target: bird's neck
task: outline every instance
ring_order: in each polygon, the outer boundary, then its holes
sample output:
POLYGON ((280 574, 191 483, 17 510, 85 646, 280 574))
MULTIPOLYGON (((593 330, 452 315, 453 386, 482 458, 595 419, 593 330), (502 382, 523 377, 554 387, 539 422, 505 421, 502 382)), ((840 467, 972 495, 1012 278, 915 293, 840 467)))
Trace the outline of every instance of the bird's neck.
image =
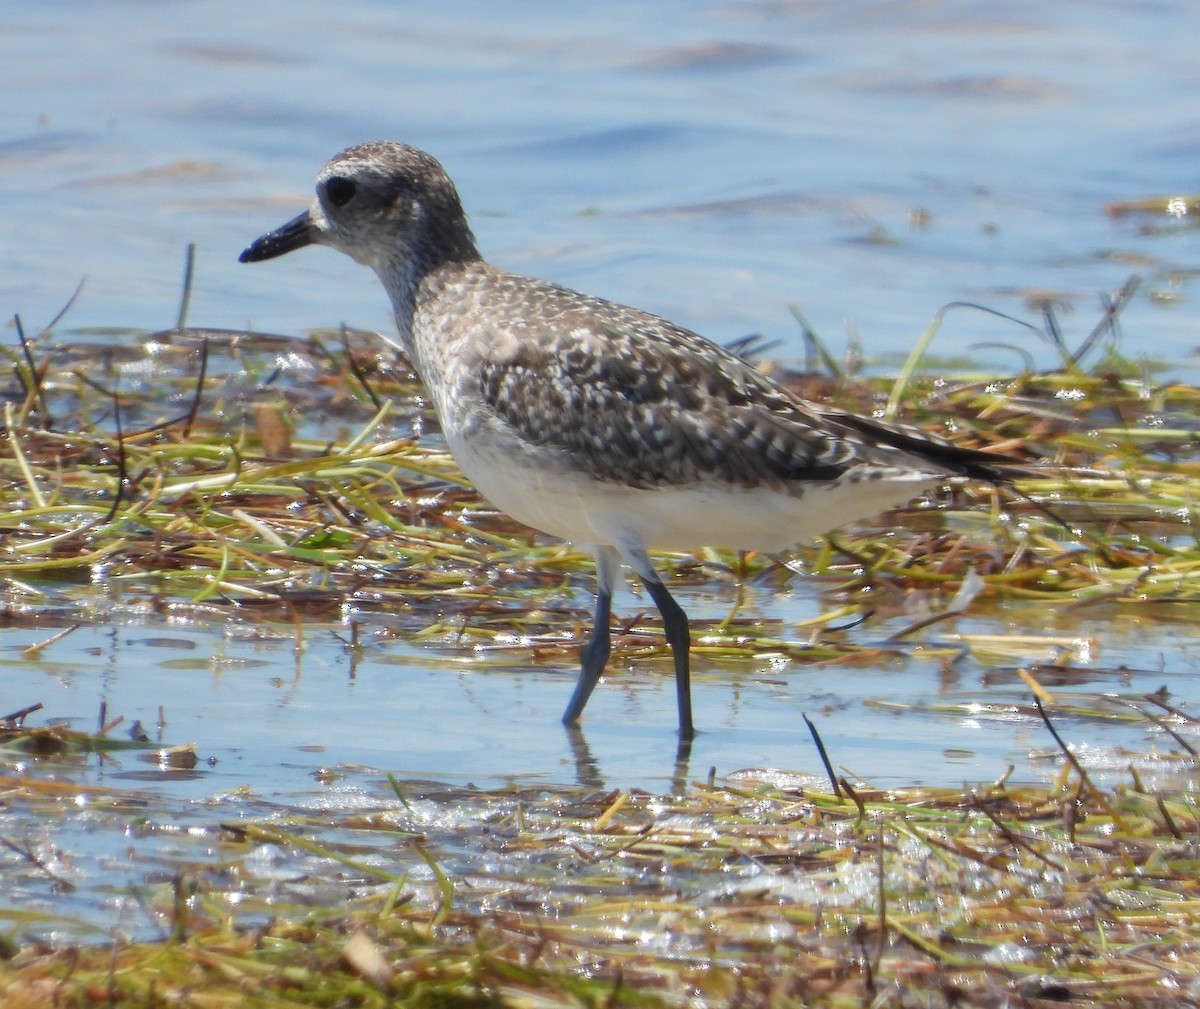
POLYGON ((413 322, 416 306, 418 288, 423 277, 411 268, 394 270, 386 266, 377 269, 377 273, 386 290, 391 302, 399 338, 408 356, 413 357, 413 322))
POLYGON ((446 277, 456 275, 464 268, 481 261, 468 233, 464 242, 451 247, 428 247, 402 250, 397 263, 383 263, 376 271, 390 298, 400 339, 411 359, 414 351, 414 319, 423 300, 434 295, 444 287, 446 277))

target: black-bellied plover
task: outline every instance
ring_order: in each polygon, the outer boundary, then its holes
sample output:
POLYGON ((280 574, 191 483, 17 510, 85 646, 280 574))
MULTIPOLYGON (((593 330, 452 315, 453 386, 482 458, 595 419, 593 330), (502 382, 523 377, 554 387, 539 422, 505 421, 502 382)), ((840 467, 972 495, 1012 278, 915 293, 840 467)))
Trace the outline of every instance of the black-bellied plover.
POLYGON ((438 161, 419 149, 390 141, 351 146, 330 160, 317 177, 315 200, 306 212, 253 242, 240 256, 242 263, 269 259, 310 244, 329 245, 374 270, 390 295, 401 342, 430 394, 451 451, 466 476, 496 506, 535 529, 594 548, 598 583, 594 630, 582 654, 580 677, 562 720, 577 723, 610 655, 610 600, 622 561, 639 576, 659 610, 674 657, 680 738, 694 737, 690 692, 688 619, 659 576, 647 550, 715 546, 780 552, 837 527, 906 502, 954 475, 1002 483, 1016 460, 960 447, 936 437, 804 401, 731 352, 662 318, 543 281, 503 272, 481 258, 454 185, 438 161))

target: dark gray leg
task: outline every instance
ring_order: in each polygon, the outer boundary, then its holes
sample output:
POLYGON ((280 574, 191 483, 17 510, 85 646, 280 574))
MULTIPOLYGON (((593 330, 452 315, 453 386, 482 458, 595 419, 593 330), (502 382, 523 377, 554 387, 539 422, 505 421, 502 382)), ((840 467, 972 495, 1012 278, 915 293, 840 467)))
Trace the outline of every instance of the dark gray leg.
POLYGON ((580 675, 574 692, 563 716, 563 722, 570 724, 577 723, 604 669, 611 650, 610 633, 611 593, 599 592, 597 598, 592 637, 582 653, 580 675))
POLYGON ((610 629, 611 607, 613 583, 619 566, 619 557, 610 547, 596 548, 597 598, 592 636, 582 653, 580 675, 574 692, 562 717, 565 724, 577 724, 589 699, 603 672, 611 650, 610 629))
POLYGON ((661 581, 642 576, 642 581, 661 614, 664 622, 665 635, 672 650, 674 659, 679 720, 679 734, 681 741, 691 741, 695 735, 691 706, 690 689, 690 631, 687 616, 661 581))

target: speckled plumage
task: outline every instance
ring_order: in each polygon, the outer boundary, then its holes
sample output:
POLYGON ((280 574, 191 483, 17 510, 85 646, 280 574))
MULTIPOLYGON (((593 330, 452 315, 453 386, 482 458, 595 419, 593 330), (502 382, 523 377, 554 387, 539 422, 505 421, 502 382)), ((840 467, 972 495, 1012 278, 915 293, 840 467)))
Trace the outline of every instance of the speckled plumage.
POLYGON ((908 500, 950 475, 1002 481, 1009 460, 961 448, 921 432, 806 403, 732 353, 667 320, 549 283, 500 271, 480 258, 455 188, 436 159, 407 145, 379 141, 351 148, 332 159, 317 177, 317 198, 307 212, 249 246, 242 261, 266 259, 310 243, 330 245, 375 270, 391 297, 401 341, 431 394, 451 449, 465 473, 495 504, 534 527, 596 548, 599 580, 597 623, 565 721, 577 721, 608 656, 608 607, 619 561, 631 564, 658 603, 675 654, 681 737, 692 737, 685 618, 659 579, 646 552, 648 548, 716 546, 779 549, 908 500))

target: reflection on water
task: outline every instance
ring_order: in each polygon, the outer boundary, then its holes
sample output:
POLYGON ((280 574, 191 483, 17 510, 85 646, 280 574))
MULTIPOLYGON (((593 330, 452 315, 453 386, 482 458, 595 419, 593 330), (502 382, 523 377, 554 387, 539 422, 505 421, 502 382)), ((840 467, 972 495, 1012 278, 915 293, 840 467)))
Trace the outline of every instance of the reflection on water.
MULTIPOLYGON (((908 658, 882 667, 776 664, 754 668, 726 661, 708 665, 698 653, 693 688, 699 734, 690 752, 677 748, 670 658, 617 661, 593 697, 582 731, 566 729, 558 721, 577 673, 572 657, 527 663, 495 664, 469 646, 424 646, 367 630, 360 632, 361 655, 352 656, 342 627, 306 626, 304 648, 298 654, 290 628, 222 620, 167 620, 119 606, 104 625, 83 626, 30 657, 24 651, 52 634, 48 626, 7 630, 0 657, 11 707, 42 703, 28 724, 65 719, 74 729, 92 730, 101 704, 125 725, 162 726, 150 739, 164 745, 195 744, 201 767, 195 775, 164 774, 157 780, 164 792, 195 799, 248 785, 257 792, 292 796, 309 790, 321 768, 343 766, 489 787, 512 781, 575 782, 589 787, 669 789, 683 780, 755 766, 824 773, 803 718, 813 719, 835 765, 879 783, 951 784, 994 777, 1012 761, 1021 780, 1047 773, 1034 757, 1052 742, 1028 707, 1029 689, 1022 678, 968 656, 947 679, 940 659, 922 659, 932 643, 914 647, 908 658)), ((1075 660, 1071 681, 1055 678, 1053 666, 1037 673, 1061 700, 1105 690, 1133 699, 1166 685, 1177 705, 1190 698, 1187 669, 1159 662, 1166 639, 1130 625, 1084 624, 1072 633, 1105 656, 1104 664, 1075 660)), ((1062 636, 1049 633, 1037 608, 1009 607, 1001 619, 960 619, 954 631, 977 636, 976 651, 988 651, 980 636, 997 632, 997 648, 1025 623, 1033 639, 1021 646, 1046 662, 1059 655, 1062 636)), ((1161 736, 1146 719, 1062 726, 1065 735, 1096 747, 1153 748, 1161 736)), ((27 771, 69 776, 87 785, 148 776, 134 756, 113 755, 27 771)), ((749 611, 769 613, 779 604, 752 591, 749 611)), ((874 627, 867 635, 883 637, 897 625, 874 627)), ((688 600, 704 614, 704 598, 688 600)))

